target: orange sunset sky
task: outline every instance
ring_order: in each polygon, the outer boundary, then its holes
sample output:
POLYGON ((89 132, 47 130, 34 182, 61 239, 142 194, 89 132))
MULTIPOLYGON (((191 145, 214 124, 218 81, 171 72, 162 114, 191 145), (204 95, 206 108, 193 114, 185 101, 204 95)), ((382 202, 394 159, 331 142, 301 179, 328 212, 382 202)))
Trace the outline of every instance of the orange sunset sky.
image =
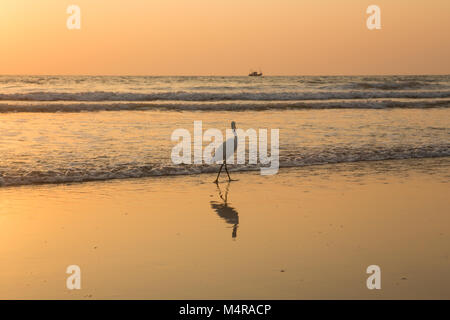
POLYGON ((250 69, 261 69, 267 75, 405 74, 450 74, 450 0, 444 0, 199 0, 0 0, 0 74, 73 74, 130 75, 246 75, 250 69), (381 30, 369 31, 366 26, 366 7, 376 3, 381 9, 381 30), (81 7, 81 30, 67 30, 67 6, 75 4, 81 7))

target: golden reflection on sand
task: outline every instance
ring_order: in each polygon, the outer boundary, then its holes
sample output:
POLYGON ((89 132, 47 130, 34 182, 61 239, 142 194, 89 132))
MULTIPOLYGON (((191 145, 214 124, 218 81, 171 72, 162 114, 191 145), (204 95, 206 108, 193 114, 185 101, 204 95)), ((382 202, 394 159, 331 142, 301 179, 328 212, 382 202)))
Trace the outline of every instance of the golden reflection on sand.
POLYGON ((95 299, 129 298, 146 299, 232 298, 267 299, 427 298, 450 298, 450 232, 448 168, 440 159, 362 163, 286 169, 269 179, 254 173, 236 173, 239 181, 218 185, 211 183, 214 174, 195 176, 122 180, 65 185, 0 188, 0 299, 56 298, 95 299), (366 290, 366 267, 373 264, 380 265, 382 273, 382 290, 366 290), (81 290, 66 290, 66 267, 77 264, 81 269, 81 290), (230 241, 230 228, 224 228, 224 222, 232 229, 231 236, 239 241, 230 241))

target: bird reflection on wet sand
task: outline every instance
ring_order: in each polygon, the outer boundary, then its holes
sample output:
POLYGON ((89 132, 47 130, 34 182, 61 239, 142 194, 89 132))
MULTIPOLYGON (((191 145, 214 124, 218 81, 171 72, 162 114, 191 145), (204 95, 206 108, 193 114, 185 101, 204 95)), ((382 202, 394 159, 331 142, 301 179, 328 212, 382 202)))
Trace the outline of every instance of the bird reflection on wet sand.
POLYGON ((229 224, 233 225, 232 237, 234 240, 237 236, 237 231, 239 222, 239 218, 238 213, 235 208, 229 206, 228 201, 228 197, 230 182, 228 182, 225 189, 225 193, 223 193, 219 185, 217 183, 217 187, 219 194, 220 199, 221 197, 222 202, 214 201, 210 202, 212 209, 223 219, 229 224))

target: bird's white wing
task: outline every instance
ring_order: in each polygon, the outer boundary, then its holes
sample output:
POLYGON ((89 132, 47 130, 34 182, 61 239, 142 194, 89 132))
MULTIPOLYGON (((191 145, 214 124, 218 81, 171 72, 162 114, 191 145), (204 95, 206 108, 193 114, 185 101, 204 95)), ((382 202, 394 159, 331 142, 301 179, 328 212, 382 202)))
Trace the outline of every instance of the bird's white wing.
POLYGON ((214 160, 214 164, 218 161, 226 159, 227 160, 234 156, 234 153, 236 149, 236 146, 234 146, 234 138, 230 138, 227 140, 218 147, 215 151, 214 160))

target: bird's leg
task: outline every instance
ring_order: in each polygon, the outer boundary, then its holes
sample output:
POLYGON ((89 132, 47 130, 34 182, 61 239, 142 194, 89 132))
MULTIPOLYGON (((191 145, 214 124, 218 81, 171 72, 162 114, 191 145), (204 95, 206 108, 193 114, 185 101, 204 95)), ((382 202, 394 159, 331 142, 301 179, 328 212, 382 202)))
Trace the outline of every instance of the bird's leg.
POLYGON ((218 181, 222 168, 224 165, 222 162, 222 166, 221 164, 220 169, 217 176, 216 181, 215 179, 214 183, 218 183, 218 181))
POLYGON ((225 169, 229 179, 229 181, 233 181, 232 180, 228 171, 226 161, 225 162, 225 169))
POLYGON ((228 171, 226 161, 225 163, 225 169, 227 173, 229 179, 229 183, 231 181, 237 181, 239 180, 231 179, 230 175, 228 171))

